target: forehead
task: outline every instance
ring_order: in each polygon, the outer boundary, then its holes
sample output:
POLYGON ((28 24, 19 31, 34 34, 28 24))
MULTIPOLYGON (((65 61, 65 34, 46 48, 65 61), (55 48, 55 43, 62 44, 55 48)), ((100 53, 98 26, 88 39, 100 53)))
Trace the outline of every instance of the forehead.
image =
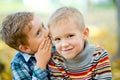
POLYGON ((76 21, 69 19, 61 19, 57 21, 52 25, 51 26, 50 28, 51 30, 55 28, 56 29, 68 28, 69 29, 78 29, 80 27, 77 23, 76 21))
POLYGON ((31 20, 32 27, 41 26, 42 26, 42 23, 39 17, 38 16, 34 16, 32 22, 31 20))
POLYGON ((56 36, 63 35, 67 34, 80 32, 80 30, 79 26, 72 21, 66 21, 62 20, 64 21, 60 21, 52 27, 51 27, 50 31, 52 35, 52 36, 56 36))
POLYGON ((37 30, 42 28, 42 23, 38 16, 34 16, 33 19, 34 20, 31 20, 27 26, 26 26, 24 31, 28 34, 26 35, 30 35, 31 33, 31 37, 37 30))
POLYGON ((38 26, 42 26, 42 23, 38 16, 33 16, 33 18, 28 24, 26 27, 29 31, 33 28, 37 27, 38 26))

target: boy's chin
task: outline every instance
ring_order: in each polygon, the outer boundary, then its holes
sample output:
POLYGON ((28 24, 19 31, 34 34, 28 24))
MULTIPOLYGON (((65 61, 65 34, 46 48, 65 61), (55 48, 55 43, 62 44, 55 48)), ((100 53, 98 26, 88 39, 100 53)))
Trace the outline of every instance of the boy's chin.
POLYGON ((66 59, 69 60, 74 59, 74 57, 72 56, 62 56, 66 59))
POLYGON ((30 51, 27 53, 32 55, 38 52, 35 51, 30 51))
POLYGON ((34 53, 27 53, 31 55, 36 54, 34 53))

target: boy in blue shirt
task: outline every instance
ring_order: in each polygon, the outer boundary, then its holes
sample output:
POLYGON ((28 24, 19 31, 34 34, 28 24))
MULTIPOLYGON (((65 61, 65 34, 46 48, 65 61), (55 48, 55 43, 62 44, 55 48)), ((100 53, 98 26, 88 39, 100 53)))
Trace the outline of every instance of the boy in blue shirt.
POLYGON ((45 29, 44 25, 43 24, 39 18, 34 13, 30 12, 20 12, 12 14, 11 14, 6 17, 2 24, 2 28, 1 32, 3 41, 8 45, 13 48, 19 51, 15 56, 12 61, 11 64, 11 68, 13 76, 13 80, 48 80, 48 75, 47 66, 46 66, 51 56, 51 50, 52 46, 51 41, 49 37, 49 31, 45 29))

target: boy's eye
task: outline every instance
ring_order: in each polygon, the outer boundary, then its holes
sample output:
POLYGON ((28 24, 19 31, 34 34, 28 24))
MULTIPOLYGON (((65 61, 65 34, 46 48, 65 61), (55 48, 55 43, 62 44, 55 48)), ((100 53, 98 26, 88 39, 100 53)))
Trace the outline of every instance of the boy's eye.
POLYGON ((56 38, 56 39, 53 40, 55 41, 60 41, 61 39, 60 38, 56 38))
POLYGON ((66 36, 69 38, 72 38, 74 35, 71 34, 71 35, 66 36))
POLYGON ((36 34, 37 36, 41 34, 41 32, 39 30, 36 34))

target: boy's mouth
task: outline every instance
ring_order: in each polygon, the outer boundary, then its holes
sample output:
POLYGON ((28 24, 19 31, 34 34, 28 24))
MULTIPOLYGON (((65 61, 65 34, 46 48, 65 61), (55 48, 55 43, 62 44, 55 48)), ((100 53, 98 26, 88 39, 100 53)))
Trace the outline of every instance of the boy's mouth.
POLYGON ((68 53, 72 51, 74 49, 72 48, 68 49, 65 49, 61 51, 64 53, 68 53))

